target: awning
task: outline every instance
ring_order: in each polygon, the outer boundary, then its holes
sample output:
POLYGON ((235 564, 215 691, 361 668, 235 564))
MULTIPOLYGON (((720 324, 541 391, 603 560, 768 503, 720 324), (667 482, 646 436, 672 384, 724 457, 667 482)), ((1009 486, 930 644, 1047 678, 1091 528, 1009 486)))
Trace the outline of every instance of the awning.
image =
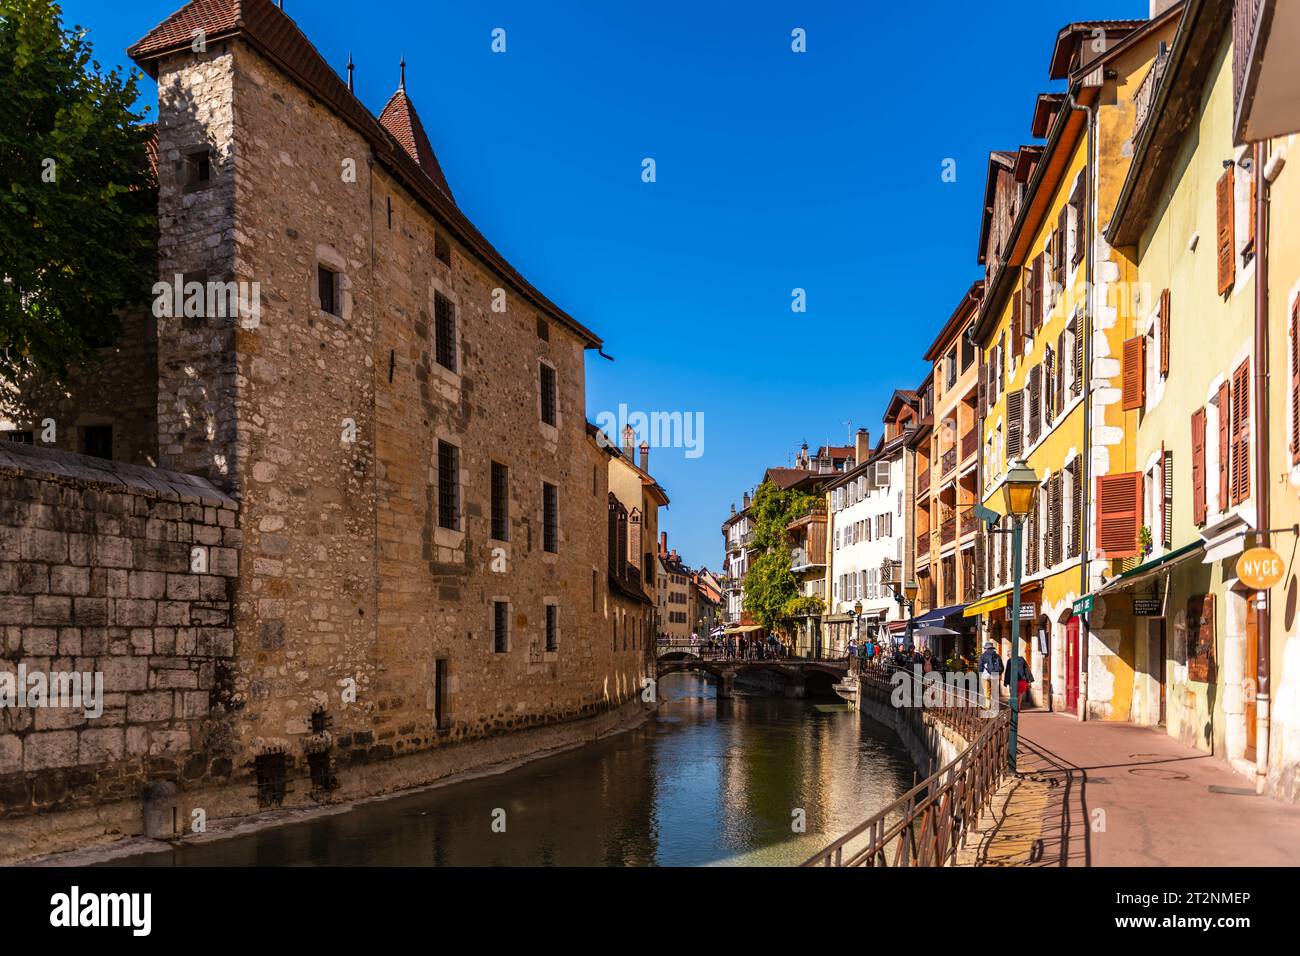
POLYGON ((1173 565, 1198 554, 1205 546, 1204 542, 1198 541, 1173 550, 1159 557, 1146 562, 1112 579, 1094 593, 1101 594, 1127 588, 1142 582, 1159 572, 1167 570, 1173 565))
POLYGON ((966 606, 962 603, 944 608, 936 609, 928 612, 919 617, 915 618, 913 622, 914 626, 923 626, 929 624, 938 624, 950 617, 961 615, 966 606))
POLYGON ((945 627, 932 625, 930 626, 922 627, 914 631, 914 635, 924 637, 958 636, 962 633, 945 627))
POLYGON ((966 605, 963 613, 964 617, 977 616, 1005 607, 1010 601, 1013 592, 1009 590, 966 605))
POLYGON ((1255 520, 1253 512, 1244 516, 1239 510, 1206 527, 1200 534, 1206 551, 1203 563, 1212 564, 1224 559, 1236 556, 1245 550, 1245 537, 1255 530, 1255 520))
POLYGON ((901 632, 906 630, 907 624, 905 621, 891 621, 886 624, 887 629, 891 632, 901 632))
POLYGON ((744 625, 738 627, 728 628, 726 633, 733 634, 747 633, 763 629, 763 625, 744 625))

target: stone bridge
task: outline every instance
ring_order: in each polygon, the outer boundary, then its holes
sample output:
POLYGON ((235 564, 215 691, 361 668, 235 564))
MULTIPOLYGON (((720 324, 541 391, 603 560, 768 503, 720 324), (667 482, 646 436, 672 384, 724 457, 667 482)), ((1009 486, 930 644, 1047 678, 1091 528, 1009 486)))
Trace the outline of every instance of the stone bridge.
POLYGON ((778 677, 784 684, 786 697, 803 697, 811 681, 824 685, 827 690, 843 679, 848 672, 848 659, 810 659, 792 658, 757 660, 720 656, 698 647, 678 646, 661 646, 657 655, 656 676, 660 679, 674 673, 695 672, 706 674, 713 678, 717 685, 717 695, 720 700, 734 696, 735 679, 738 675, 766 673, 778 677))

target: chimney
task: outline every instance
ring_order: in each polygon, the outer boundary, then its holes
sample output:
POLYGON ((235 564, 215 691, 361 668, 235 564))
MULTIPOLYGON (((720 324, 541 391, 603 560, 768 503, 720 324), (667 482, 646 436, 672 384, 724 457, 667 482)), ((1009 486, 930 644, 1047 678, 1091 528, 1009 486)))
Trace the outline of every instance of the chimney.
POLYGON ((647 441, 642 441, 639 448, 640 460, 640 467, 642 471, 649 472, 648 465, 649 446, 647 441))
POLYGON ((623 438, 622 451, 629 461, 634 461, 635 437, 635 433, 633 429, 630 425, 625 425, 623 433, 623 438))
POLYGON ((857 465, 866 462, 870 454, 870 441, 868 429, 864 428, 858 428, 855 438, 855 458, 857 465))
POLYGON ((667 531, 662 531, 660 537, 660 555, 667 555, 668 550, 667 547, 667 531))
POLYGON ((745 492, 742 499, 743 505, 743 510, 747 510, 749 508, 751 499, 749 493, 745 492))
POLYGON ((736 513, 736 509, 733 501, 730 506, 730 513, 733 517, 736 513))

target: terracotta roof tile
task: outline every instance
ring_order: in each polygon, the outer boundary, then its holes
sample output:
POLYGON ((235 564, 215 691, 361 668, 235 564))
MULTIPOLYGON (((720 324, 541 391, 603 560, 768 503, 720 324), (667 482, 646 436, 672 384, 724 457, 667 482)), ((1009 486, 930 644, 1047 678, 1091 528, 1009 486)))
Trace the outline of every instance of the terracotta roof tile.
POLYGON ((392 96, 379 117, 380 124, 393 136, 438 188, 454 201, 452 194, 413 103, 403 88, 399 88, 392 96))

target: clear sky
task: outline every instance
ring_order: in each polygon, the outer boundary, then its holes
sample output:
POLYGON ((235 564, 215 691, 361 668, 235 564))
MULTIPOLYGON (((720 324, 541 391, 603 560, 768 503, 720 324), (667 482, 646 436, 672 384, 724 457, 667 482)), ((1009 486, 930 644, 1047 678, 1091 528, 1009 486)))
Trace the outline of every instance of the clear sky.
MULTIPOLYGON (((975 260, 987 152, 1028 143, 1034 96, 1055 88, 1046 73, 1055 32, 1072 21, 1146 16, 1148 0, 934 0, 930 2, 683 2, 376 0, 285 0, 286 10, 340 73, 353 53, 358 96, 376 114, 397 85, 399 57, 407 58, 407 85, 461 209, 533 284, 604 338, 613 363, 588 353, 588 418, 619 409, 703 414, 702 446, 651 450, 651 468, 673 499, 659 523, 689 564, 721 567, 721 520, 769 465, 786 465, 801 442, 847 444, 850 423, 878 435, 885 402, 894 388, 916 386, 926 373, 922 355, 980 269, 975 260), (806 53, 793 53, 791 31, 806 30, 806 53), (806 289, 806 313, 790 309, 795 288, 806 289), (495 28, 505 29, 506 53, 490 49, 495 28), (642 182, 645 158, 654 159, 656 182, 642 182), (955 161, 955 182, 943 181, 945 159, 955 161)), ((65 0, 65 21, 87 27, 102 64, 126 63, 125 48, 181 5, 181 0, 65 0)), ((145 101, 155 102, 153 83, 145 78, 145 101)))

